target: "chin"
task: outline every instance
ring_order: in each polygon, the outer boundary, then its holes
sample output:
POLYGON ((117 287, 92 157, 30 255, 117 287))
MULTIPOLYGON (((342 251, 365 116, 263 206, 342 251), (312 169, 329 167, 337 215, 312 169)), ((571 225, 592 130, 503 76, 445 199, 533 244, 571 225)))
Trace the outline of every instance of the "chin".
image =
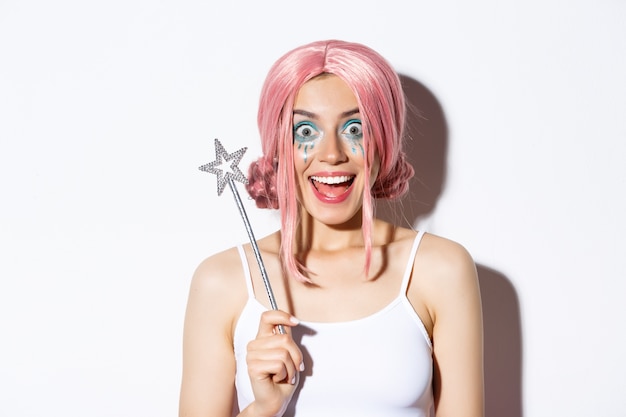
POLYGON ((329 226, 335 226, 346 225, 350 223, 354 223, 361 224, 362 205, 358 204, 350 205, 345 203, 340 205, 335 205, 330 207, 327 205, 321 206, 318 204, 309 205, 307 211, 310 216, 317 221, 329 226))

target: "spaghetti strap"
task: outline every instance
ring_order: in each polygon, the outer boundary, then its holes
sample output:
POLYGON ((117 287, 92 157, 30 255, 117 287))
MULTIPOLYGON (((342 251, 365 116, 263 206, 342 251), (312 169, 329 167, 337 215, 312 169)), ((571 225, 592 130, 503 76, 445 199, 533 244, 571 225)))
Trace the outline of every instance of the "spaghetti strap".
POLYGON ((242 245, 237 245, 237 249, 239 253, 241 260, 244 273, 244 277, 246 285, 248 292, 249 298, 253 299, 255 298, 254 291, 252 283, 252 279, 246 255, 242 245))
POLYGON ((401 289, 400 293, 402 296, 406 295, 407 290, 410 279, 413 269, 415 259, 418 248, 425 233, 425 231, 419 231, 414 240, 412 248, 408 259, 407 264, 401 285, 401 289))

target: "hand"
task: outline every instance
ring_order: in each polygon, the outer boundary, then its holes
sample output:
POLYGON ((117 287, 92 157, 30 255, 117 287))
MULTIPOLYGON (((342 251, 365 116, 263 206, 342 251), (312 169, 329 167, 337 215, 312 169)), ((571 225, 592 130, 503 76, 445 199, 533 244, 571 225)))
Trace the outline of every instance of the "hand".
POLYGON ((279 416, 284 413, 299 381, 299 371, 303 370, 303 355, 291 336, 291 327, 297 325, 298 321, 287 313, 277 310, 270 310, 262 314, 256 339, 251 341, 247 347, 247 361, 248 371, 255 399, 253 406, 256 414, 260 416, 279 416), (287 334, 279 334, 277 325, 284 325, 287 334))

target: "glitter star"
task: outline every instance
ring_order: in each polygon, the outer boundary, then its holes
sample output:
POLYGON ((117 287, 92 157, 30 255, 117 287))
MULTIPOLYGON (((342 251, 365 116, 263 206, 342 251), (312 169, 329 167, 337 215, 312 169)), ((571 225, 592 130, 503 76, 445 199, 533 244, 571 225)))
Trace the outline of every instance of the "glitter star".
POLYGON ((221 195, 229 179, 247 184, 248 180, 242 172, 237 166, 240 162, 247 148, 245 147, 238 150, 230 154, 226 151, 218 139, 216 137, 215 142, 215 149, 216 157, 215 161, 206 164, 199 167, 200 170, 217 175, 218 191, 218 195, 221 195))

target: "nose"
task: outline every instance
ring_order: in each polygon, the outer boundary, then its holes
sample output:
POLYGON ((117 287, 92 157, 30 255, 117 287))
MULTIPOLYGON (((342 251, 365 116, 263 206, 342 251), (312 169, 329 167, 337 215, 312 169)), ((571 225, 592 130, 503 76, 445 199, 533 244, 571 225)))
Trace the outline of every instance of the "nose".
POLYGON ((348 157, 345 148, 344 149, 345 144, 339 136, 335 133, 325 135, 320 144, 320 160, 334 165, 347 161, 348 157))

